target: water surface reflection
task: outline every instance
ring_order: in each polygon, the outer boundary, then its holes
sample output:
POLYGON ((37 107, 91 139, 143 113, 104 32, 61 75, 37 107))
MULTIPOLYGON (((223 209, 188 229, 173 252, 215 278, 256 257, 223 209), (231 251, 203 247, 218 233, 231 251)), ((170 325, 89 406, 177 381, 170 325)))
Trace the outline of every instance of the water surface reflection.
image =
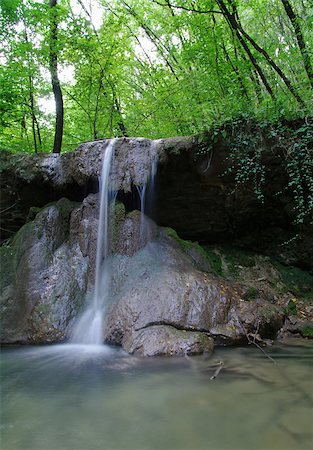
POLYGON ((67 345, 3 349, 1 360, 1 428, 2 448, 6 450, 61 450, 132 449, 199 449, 222 450, 286 449, 304 450, 312 448, 312 372, 313 346, 311 342, 304 342, 299 345, 273 347, 268 351, 277 363, 274 364, 255 348, 233 348, 216 350, 213 357, 173 358, 157 358, 145 359, 128 356, 123 351, 108 347, 67 345), (224 365, 217 378, 210 381, 219 361, 223 361, 224 365))

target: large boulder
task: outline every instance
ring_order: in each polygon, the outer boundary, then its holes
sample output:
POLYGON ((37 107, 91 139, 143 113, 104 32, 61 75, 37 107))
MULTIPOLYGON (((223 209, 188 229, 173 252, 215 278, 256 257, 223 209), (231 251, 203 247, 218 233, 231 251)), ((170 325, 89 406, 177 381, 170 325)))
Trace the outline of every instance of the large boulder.
MULTIPOLYGON (((23 226, 11 240, 0 248, 1 269, 0 286, 0 319, 1 323, 0 342, 4 344, 21 343, 39 343, 56 342, 69 338, 75 321, 85 306, 86 299, 94 289, 99 209, 99 194, 90 194, 79 204, 64 198, 41 209, 34 209, 30 215, 31 220, 23 226)), ((119 203, 115 206, 114 223, 110 242, 112 251, 117 250, 124 255, 132 255, 145 246, 147 241, 157 234, 157 226, 138 212, 131 212, 125 218, 125 207, 119 203)))
MULTIPOLYGON (((212 351, 213 340, 219 344, 233 344, 246 341, 249 333, 257 332, 264 337, 275 335, 281 325, 282 312, 265 301, 256 308, 244 301, 242 287, 237 283, 231 282, 212 274, 203 254, 195 246, 192 250, 170 230, 161 228, 136 210, 126 214, 123 205, 117 204, 115 208, 115 219, 110 241, 112 252, 111 260, 113 270, 110 297, 111 304, 106 321, 104 340, 113 344, 122 345, 126 351, 143 355, 180 354, 195 354, 212 351)), ((37 343, 56 342, 69 338, 75 321, 85 306, 86 301, 94 286, 96 250, 99 208, 98 194, 91 194, 79 205, 64 198, 40 210, 30 222, 23 226, 10 243, 2 247, 0 251, 2 272, 1 283, 1 343, 37 343)))
POLYGON ((81 206, 64 198, 55 203, 47 206, 37 213, 35 219, 24 225, 11 242, 0 248, 2 274, 1 279, 0 315, 1 323, 1 331, 0 338, 2 343, 36 343, 60 341, 67 337, 71 329, 73 322, 84 304, 90 276, 90 264, 95 247, 94 241, 96 237, 93 228, 97 226, 95 217, 90 213, 91 205, 95 199, 88 197, 81 206), (80 220, 79 226, 77 222, 78 216, 80 220))
POLYGON ((213 352, 214 344, 213 340, 207 333, 193 331, 179 330, 171 326, 156 325, 137 331, 132 331, 131 333, 124 335, 122 343, 123 348, 129 353, 144 356, 177 355, 178 356, 193 355, 207 353, 209 354, 213 352))
POLYGON ((93 275, 93 262, 96 245, 97 219, 97 202, 95 196, 88 196, 81 206, 64 198, 40 210, 32 211, 33 219, 23 226, 10 242, 0 248, 1 269, 0 286, 0 316, 1 326, 0 337, 1 343, 29 343, 52 342, 61 340, 68 336, 73 321, 84 303, 87 290, 93 275))
POLYGON ((227 345, 248 342, 249 333, 258 333, 263 337, 274 337, 282 325, 284 316, 282 310, 265 301, 255 309, 242 298, 243 288, 239 285, 200 270, 195 257, 191 257, 166 230, 160 230, 157 238, 131 256, 117 254, 114 259, 113 268, 113 294, 114 300, 107 316, 104 336, 106 342, 123 346, 126 351, 147 355, 168 353, 189 354, 207 351, 211 343, 208 338, 214 339, 217 344, 227 345))

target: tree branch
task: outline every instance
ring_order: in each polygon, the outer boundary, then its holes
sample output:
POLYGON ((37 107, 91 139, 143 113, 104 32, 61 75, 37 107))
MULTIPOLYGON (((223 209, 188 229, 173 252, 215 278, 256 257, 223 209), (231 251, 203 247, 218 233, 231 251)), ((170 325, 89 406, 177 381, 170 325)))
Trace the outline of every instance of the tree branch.
POLYGON ((164 6, 169 7, 174 9, 178 9, 190 12, 193 12, 201 14, 206 14, 211 13, 222 14, 222 12, 217 10, 200 10, 193 8, 189 8, 182 6, 174 5, 167 1, 166 3, 162 3, 156 0, 152 0, 152 2, 157 4, 161 6, 164 6))

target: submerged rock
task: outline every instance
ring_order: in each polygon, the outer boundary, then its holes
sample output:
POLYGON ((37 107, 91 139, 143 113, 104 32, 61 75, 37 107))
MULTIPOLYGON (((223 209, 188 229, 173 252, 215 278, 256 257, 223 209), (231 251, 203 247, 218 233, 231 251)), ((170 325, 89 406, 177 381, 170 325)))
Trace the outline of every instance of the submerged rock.
POLYGON ((203 332, 194 332, 183 330, 178 330, 174 327, 161 325, 155 325, 138 331, 134 331, 128 334, 123 337, 122 346, 128 353, 146 356, 177 355, 176 356, 194 355, 206 353, 211 354, 214 347, 213 339, 203 332))

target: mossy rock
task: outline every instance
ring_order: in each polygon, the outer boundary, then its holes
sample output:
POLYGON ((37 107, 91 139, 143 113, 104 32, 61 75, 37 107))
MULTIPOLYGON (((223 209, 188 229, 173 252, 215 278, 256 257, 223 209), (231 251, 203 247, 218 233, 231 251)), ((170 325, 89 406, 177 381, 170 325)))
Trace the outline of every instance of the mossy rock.
POLYGON ((296 267, 290 266, 286 266, 276 261, 273 264, 279 274, 281 280, 286 287, 286 291, 290 291, 296 296, 300 297, 304 300, 313 301, 313 277, 311 274, 296 267))
POLYGON ((164 230, 168 236, 178 242, 184 252, 192 258, 197 266, 202 270, 211 272, 216 275, 223 276, 222 261, 221 257, 215 249, 205 249, 196 242, 181 239, 178 235, 174 229, 168 227, 164 230))
POLYGON ((300 331, 303 337, 307 337, 308 338, 313 339, 313 324, 311 323, 306 323, 301 327, 300 331))
POLYGON ((10 246, 5 245, 0 247, 0 265, 1 269, 0 274, 0 289, 1 291, 7 286, 13 283, 15 273, 13 260, 14 262, 14 251, 12 247, 10 246))
POLYGON ((244 299, 247 301, 251 301, 256 299, 259 295, 259 290, 253 287, 248 287, 248 288, 244 295, 244 299))

